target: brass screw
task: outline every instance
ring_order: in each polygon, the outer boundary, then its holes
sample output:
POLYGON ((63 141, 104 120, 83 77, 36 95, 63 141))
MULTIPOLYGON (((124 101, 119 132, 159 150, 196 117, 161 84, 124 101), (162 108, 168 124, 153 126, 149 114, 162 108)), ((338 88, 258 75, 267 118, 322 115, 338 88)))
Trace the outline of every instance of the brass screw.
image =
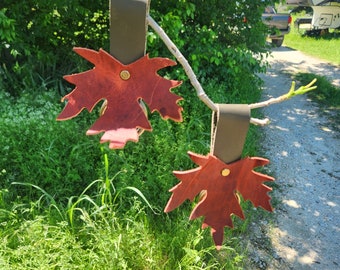
POLYGON ((131 76, 129 71, 127 70, 123 70, 120 72, 120 76, 122 80, 128 80, 131 76))
POLYGON ((228 176, 230 174, 230 170, 226 168, 221 171, 222 176, 228 176))

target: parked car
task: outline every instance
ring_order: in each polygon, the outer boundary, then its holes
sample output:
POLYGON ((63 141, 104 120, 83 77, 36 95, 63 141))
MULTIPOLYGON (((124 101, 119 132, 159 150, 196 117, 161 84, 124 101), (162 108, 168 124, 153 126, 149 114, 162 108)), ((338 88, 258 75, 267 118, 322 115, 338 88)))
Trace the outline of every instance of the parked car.
POLYGON ((262 21, 268 26, 269 26, 271 30, 271 34, 268 36, 271 40, 272 44, 276 46, 276 47, 280 47, 282 44, 284 40, 284 35, 289 33, 290 31, 290 25, 292 21, 292 18, 290 14, 287 14, 277 13, 274 7, 270 6, 266 7, 264 12, 262 15, 262 21))

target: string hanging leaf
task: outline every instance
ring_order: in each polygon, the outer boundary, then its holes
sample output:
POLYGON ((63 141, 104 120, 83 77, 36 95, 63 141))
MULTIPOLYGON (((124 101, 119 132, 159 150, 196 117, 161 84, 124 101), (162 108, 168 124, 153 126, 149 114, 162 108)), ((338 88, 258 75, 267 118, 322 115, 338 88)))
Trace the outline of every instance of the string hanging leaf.
POLYGON ((104 132, 100 142, 110 142, 110 148, 123 148, 128 140, 138 142, 138 136, 137 128, 151 131, 152 129, 143 109, 140 105, 140 99, 147 103, 151 112, 158 111, 163 119, 171 119, 175 121, 182 121, 181 108, 177 103, 182 98, 172 93, 171 89, 179 86, 181 82, 173 80, 168 80, 158 75, 157 71, 163 68, 174 65, 177 63, 167 58, 151 58, 147 55, 128 65, 123 64, 102 49, 98 52, 93 50, 82 48, 74 48, 74 51, 95 65, 93 69, 80 73, 66 76, 63 78, 77 87, 69 94, 62 98, 62 101, 67 100, 67 103, 64 109, 57 118, 57 120, 66 120, 75 117, 85 108, 90 112, 94 109, 95 105, 102 100, 107 100, 107 105, 103 113, 87 132, 87 135, 92 135, 104 132))
POLYGON ((197 195, 204 191, 204 195, 190 214, 190 221, 204 215, 202 228, 211 227, 212 235, 217 249, 220 249, 223 241, 224 230, 224 226, 233 227, 233 223, 231 217, 232 213, 244 220, 244 215, 239 202, 238 193, 246 200, 250 200, 256 207, 261 207, 271 212, 270 198, 267 192, 271 191, 271 188, 263 184, 263 182, 275 180, 271 177, 252 170, 257 167, 266 165, 270 162, 266 159, 255 157, 242 159, 232 163, 227 164, 211 154, 204 156, 189 152, 190 158, 200 167, 186 171, 177 171, 173 173, 181 182, 170 190, 173 193, 165 208, 164 212, 170 212, 182 204, 187 199, 193 201, 197 195))

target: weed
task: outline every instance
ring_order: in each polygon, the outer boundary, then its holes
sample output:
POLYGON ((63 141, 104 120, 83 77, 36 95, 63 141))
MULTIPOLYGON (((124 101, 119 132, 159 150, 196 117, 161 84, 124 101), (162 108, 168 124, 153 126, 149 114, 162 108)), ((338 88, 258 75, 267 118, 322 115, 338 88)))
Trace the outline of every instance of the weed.
MULTIPOLYGON (((146 213, 146 209, 141 203, 140 198, 147 207, 151 205, 137 188, 127 187, 140 197, 133 197, 131 207, 123 211, 120 205, 116 203, 116 199, 121 193, 113 186, 112 181, 118 178, 119 173, 111 179, 106 175, 104 179, 96 180, 86 187, 79 197, 71 197, 68 204, 65 208, 57 204, 53 197, 44 190, 34 185, 22 183, 12 183, 36 189, 43 194, 35 203, 16 205, 15 212, 29 212, 29 215, 15 215, 11 226, 2 231, 2 243, 0 247, 0 255, 9 259, 5 261, 0 261, 0 266, 4 269, 11 267, 18 269, 55 268, 72 269, 196 269, 220 269, 228 266, 228 269, 237 269, 233 266, 241 263, 230 259, 239 257, 237 250, 225 247, 222 251, 226 257, 217 256, 217 252, 211 242, 206 230, 197 229, 198 222, 191 224, 182 218, 169 219, 164 216, 156 215, 164 222, 154 223, 146 213), (56 215, 51 209, 57 209, 59 216, 59 221, 50 215, 56 215), (93 188, 98 191, 92 197, 86 194, 93 188), (64 219, 68 215, 68 222, 64 219)), ((108 165, 106 155, 104 155, 104 161, 106 172, 108 172, 108 165)))

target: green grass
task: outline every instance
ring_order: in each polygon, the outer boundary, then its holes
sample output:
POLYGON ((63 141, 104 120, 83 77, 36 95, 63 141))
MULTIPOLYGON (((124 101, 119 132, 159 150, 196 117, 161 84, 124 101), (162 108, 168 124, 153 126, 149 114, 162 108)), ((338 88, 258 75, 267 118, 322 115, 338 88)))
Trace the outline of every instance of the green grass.
MULTIPOLYGON (((239 235, 246 233, 248 223, 255 218, 253 208, 250 203, 243 203, 246 221, 235 219, 235 229, 225 229, 225 239, 222 251, 216 252, 209 230, 201 230, 201 219, 188 221, 193 205, 188 202, 168 215, 162 212, 171 194, 168 190, 178 182, 171 171, 189 169, 195 166, 186 154, 188 150, 203 154, 209 153, 211 112, 196 96, 192 88, 184 84, 179 94, 184 97, 183 123, 162 120, 156 112, 150 116, 154 132, 145 132, 138 143, 128 143, 124 150, 111 151, 106 145, 99 145, 99 136, 85 136, 85 132, 97 115, 84 112, 75 119, 58 123, 55 118, 61 110, 60 98, 53 89, 41 91, 27 90, 15 98, 0 90, 2 105, 0 109, 0 143, 3 147, 0 159, 0 269, 15 269, 242 269, 247 255, 239 235)), ((261 93, 256 89, 249 89, 248 93, 226 94, 224 85, 213 80, 205 84, 207 93, 216 102, 248 100, 249 104, 258 100, 261 93)), ((257 127, 251 126, 243 155, 256 155, 258 148, 257 127)))
MULTIPOLYGON (((340 63, 340 34, 339 30, 331 30, 330 33, 322 35, 318 37, 310 37, 302 34, 294 27, 294 23, 292 23, 291 30, 289 34, 285 36, 284 45, 293 49, 301 51, 307 54, 327 61, 334 64, 339 65, 340 63)), ((298 15, 293 15, 293 22, 299 17, 303 17, 303 13, 298 15)))

